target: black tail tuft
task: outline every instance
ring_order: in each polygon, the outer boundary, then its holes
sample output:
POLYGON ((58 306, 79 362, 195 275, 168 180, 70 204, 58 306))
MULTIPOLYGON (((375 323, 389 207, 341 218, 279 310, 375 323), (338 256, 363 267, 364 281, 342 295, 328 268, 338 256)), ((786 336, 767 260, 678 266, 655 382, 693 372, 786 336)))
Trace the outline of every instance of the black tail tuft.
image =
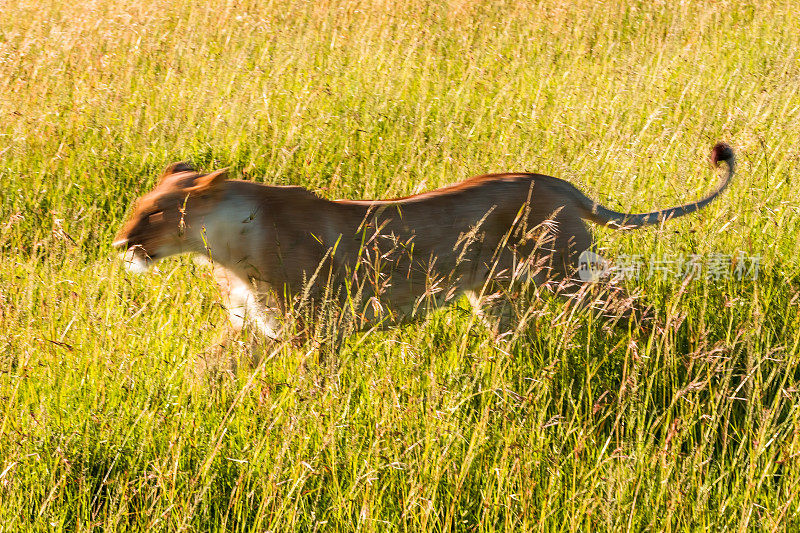
POLYGON ((730 163, 734 158, 734 154, 733 150, 729 144, 723 142, 719 142, 713 147, 711 155, 711 161, 716 167, 720 161, 724 161, 730 165, 730 163))
POLYGON ((196 174, 196 169, 190 164, 186 162, 175 162, 167 166, 161 175, 160 180, 162 180, 174 174, 184 173, 189 172, 195 172, 196 174))

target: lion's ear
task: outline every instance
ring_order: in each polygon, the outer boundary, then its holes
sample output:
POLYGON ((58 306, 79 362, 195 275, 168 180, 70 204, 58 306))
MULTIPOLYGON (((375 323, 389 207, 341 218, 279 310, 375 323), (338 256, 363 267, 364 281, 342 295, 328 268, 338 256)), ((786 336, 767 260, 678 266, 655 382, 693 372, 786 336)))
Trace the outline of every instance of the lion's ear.
POLYGON ((195 192, 209 192, 214 190, 226 180, 228 176, 228 168, 224 168, 208 174, 200 176, 196 179, 195 183, 192 189, 195 192))
POLYGON ((160 181, 171 175, 179 173, 190 172, 196 172, 196 169, 190 164, 186 162, 174 162, 167 166, 161 175, 159 181, 160 181))

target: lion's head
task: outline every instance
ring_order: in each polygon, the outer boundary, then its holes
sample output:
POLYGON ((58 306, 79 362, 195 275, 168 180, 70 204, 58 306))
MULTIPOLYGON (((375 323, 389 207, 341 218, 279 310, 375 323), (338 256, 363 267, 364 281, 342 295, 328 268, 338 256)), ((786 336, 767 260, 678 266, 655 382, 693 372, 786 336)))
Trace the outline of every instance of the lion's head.
POLYGON ((185 162, 170 164, 162 174, 158 183, 154 189, 134 202, 133 212, 116 235, 113 246, 123 251, 123 257, 129 270, 139 272, 146 270, 156 260, 183 252, 195 250, 202 245, 201 228, 196 227, 196 221, 213 209, 221 195, 227 176, 225 169, 203 175, 185 162))

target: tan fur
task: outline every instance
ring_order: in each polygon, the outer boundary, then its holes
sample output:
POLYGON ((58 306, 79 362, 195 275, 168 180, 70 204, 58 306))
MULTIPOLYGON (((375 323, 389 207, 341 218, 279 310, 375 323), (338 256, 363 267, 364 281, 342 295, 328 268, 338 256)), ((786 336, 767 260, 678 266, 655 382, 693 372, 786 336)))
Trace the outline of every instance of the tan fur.
POLYGON ((583 219, 615 226, 640 226, 696 210, 711 201, 726 186, 734 167, 733 151, 721 143, 714 148, 712 162, 726 161, 728 175, 715 192, 698 202, 658 212, 633 215, 613 212, 588 199, 568 182, 552 177, 527 173, 482 175, 446 188, 407 197, 380 201, 326 200, 300 187, 271 186, 226 178, 223 170, 203 175, 182 162, 168 167, 157 186, 137 201, 129 221, 120 229, 114 246, 124 249, 127 262, 144 267, 166 256, 188 252, 209 257, 236 329, 250 323, 270 339, 282 337, 282 316, 299 303, 318 307, 323 300, 333 301, 349 312, 359 329, 370 325, 405 322, 468 291, 493 291, 513 278, 526 277, 539 283, 572 279, 580 253, 593 245, 583 219))

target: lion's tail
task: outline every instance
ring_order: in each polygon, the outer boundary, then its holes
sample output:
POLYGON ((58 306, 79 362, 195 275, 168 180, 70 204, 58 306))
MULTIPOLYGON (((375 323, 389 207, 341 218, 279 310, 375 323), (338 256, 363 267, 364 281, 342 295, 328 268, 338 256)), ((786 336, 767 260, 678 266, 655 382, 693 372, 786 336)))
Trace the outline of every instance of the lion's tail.
POLYGON ((735 156, 731 147, 727 143, 719 142, 714 147, 711 153, 711 160, 714 166, 718 166, 721 161, 726 163, 727 172, 715 190, 705 197, 698 201, 658 211, 635 214, 616 212, 605 207, 587 197, 575 189, 579 196, 576 198, 582 210, 581 217, 596 223, 617 228, 633 228, 656 224, 664 220, 689 214, 699 210, 706 206, 725 190, 735 171, 735 156))

